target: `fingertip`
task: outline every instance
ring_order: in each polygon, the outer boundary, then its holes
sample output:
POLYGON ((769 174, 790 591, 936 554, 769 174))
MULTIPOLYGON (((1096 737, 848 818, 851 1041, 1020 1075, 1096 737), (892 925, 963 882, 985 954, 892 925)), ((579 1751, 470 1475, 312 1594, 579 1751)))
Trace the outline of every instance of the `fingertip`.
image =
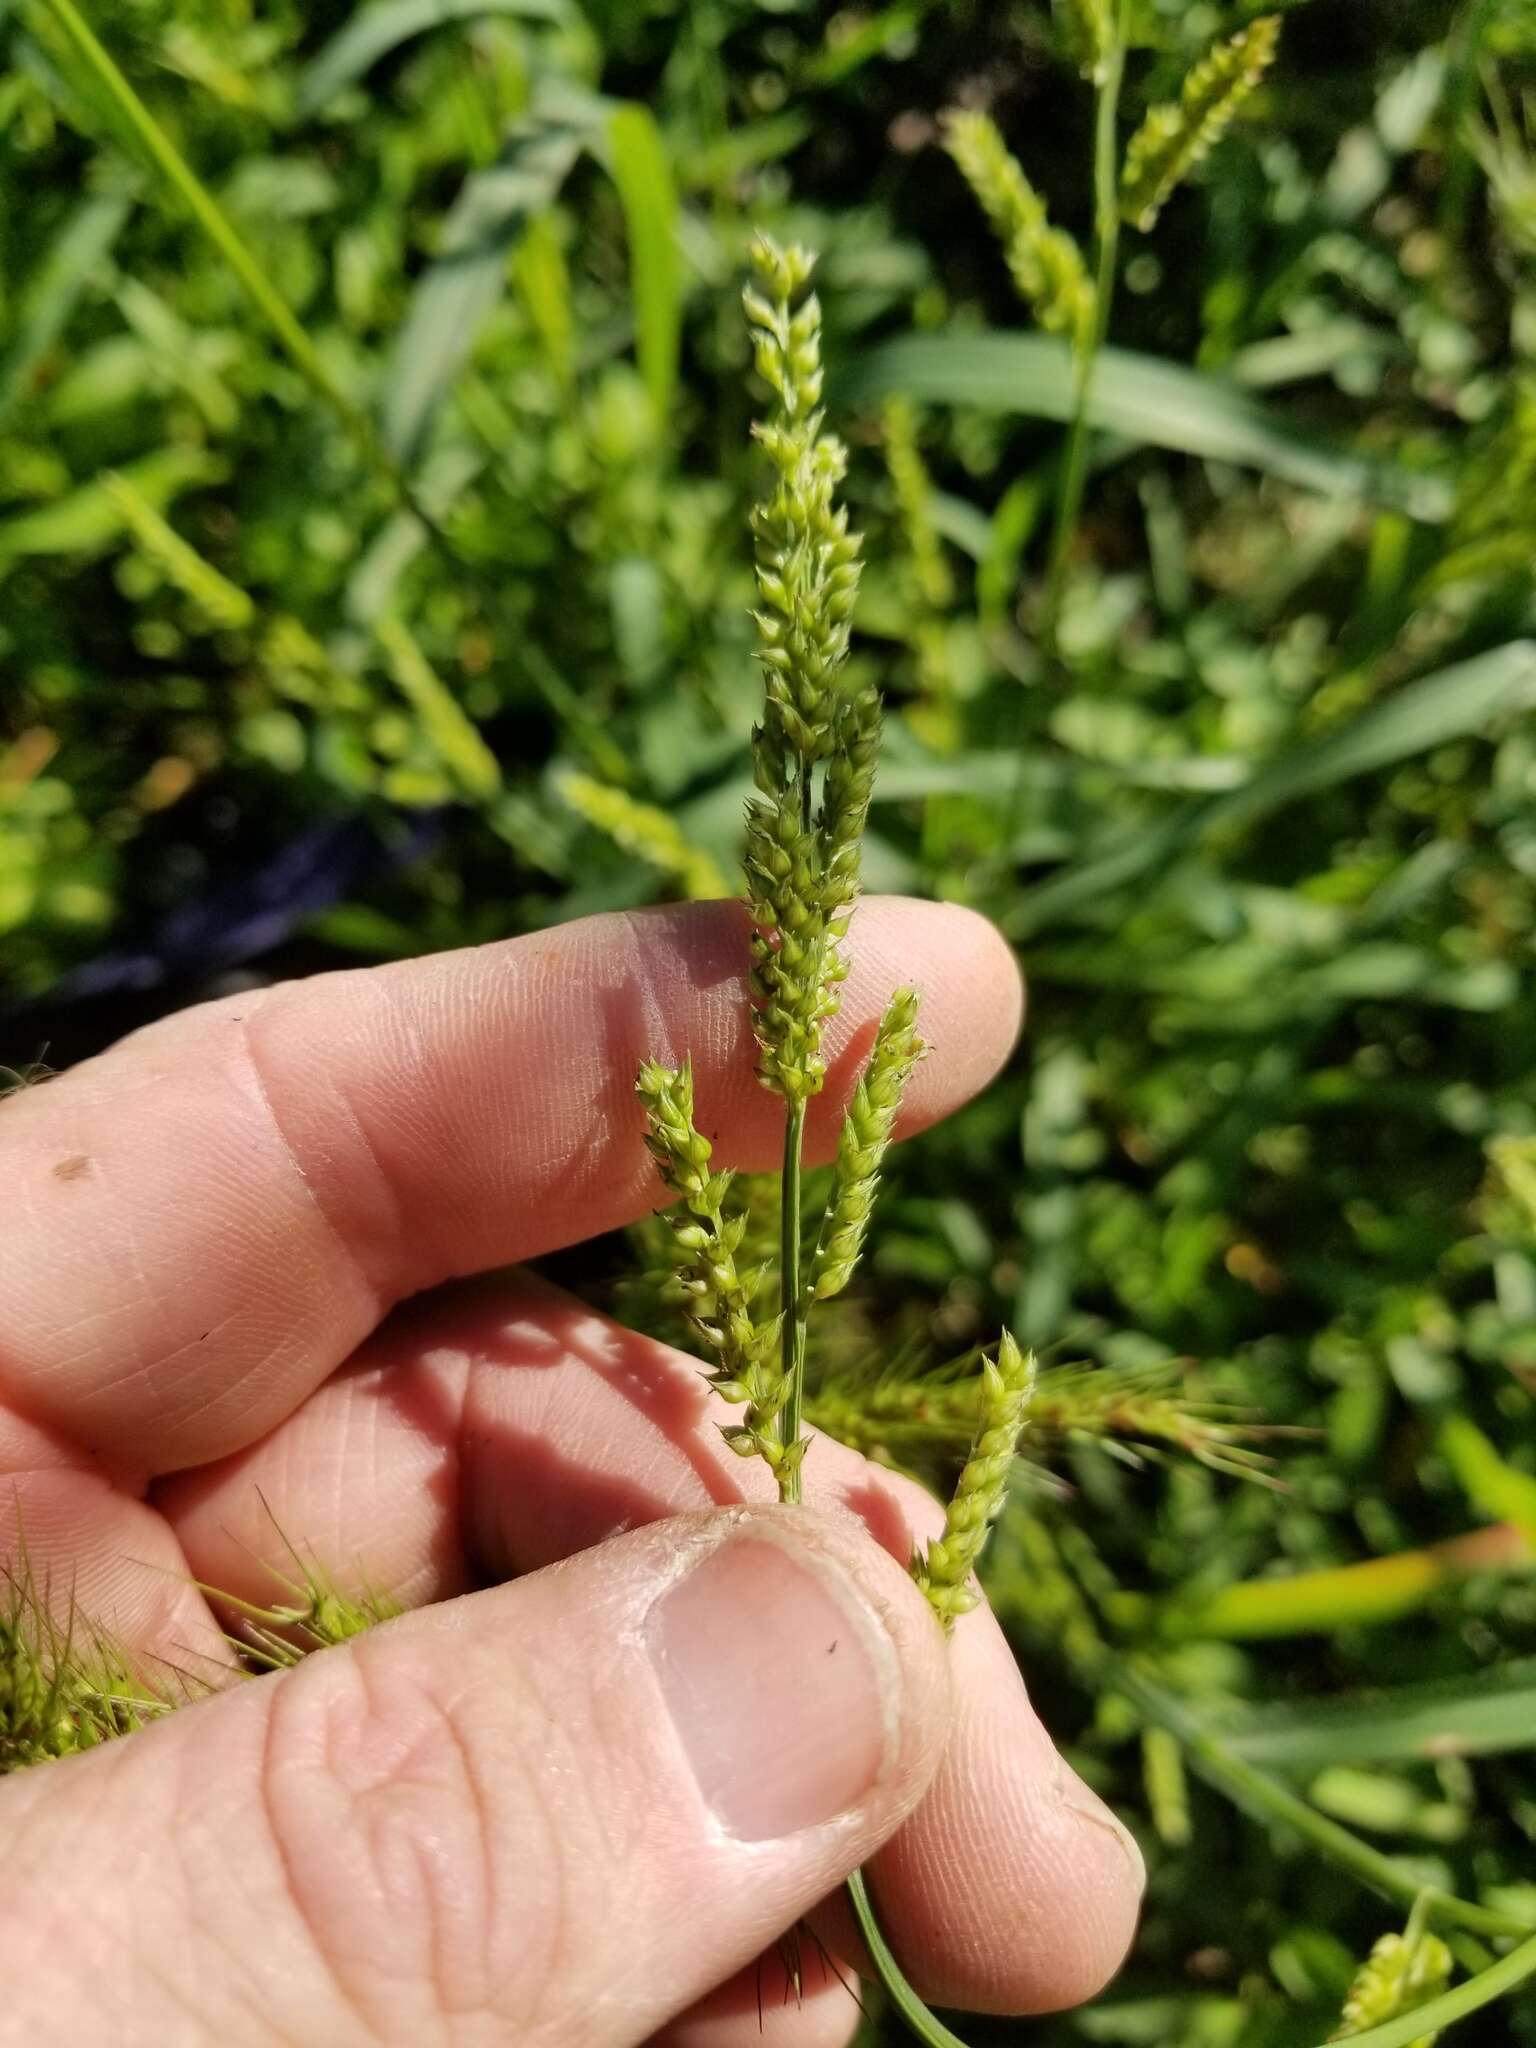
POLYGON ((953 1734, 928 1796, 910 1824, 881 1852, 875 1864, 879 1901, 910 1951, 916 1987, 930 2002, 998 2014, 1035 2014, 1065 2009, 1090 1999, 1116 1974, 1134 1939, 1144 1881, 1141 1854, 1130 1834, 1059 1755, 1031 1706, 1007 1642, 991 1617, 980 1611, 959 1626, 951 1643, 956 1701, 953 1734))

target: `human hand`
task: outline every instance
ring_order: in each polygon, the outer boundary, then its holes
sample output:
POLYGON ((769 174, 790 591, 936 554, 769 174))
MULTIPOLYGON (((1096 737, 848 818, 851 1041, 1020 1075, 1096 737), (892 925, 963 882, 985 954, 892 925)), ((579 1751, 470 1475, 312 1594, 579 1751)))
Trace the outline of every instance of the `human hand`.
MULTIPOLYGON (((1141 1883, 1135 1845, 1053 1751, 986 1609, 963 1618, 947 1646, 899 1561, 943 1519, 921 1490, 826 1440, 810 1448, 806 1510, 769 1504, 767 1471, 727 1450, 696 1362, 619 1327, 527 1275, 493 1271, 634 1219, 657 1204, 631 1083, 639 1058, 694 1059, 700 1109, 723 1165, 774 1164, 776 1104, 754 1082, 739 908, 720 904, 588 920, 504 945, 262 990, 170 1017, 0 1112, 0 1152, 10 1193, 0 1311, 0 1561, 25 1539, 30 1568, 143 1657, 208 1668, 222 1640, 196 1581, 266 1604, 289 1535, 339 1583, 387 1588, 416 1612, 278 1677, 236 1686, 129 1739, 0 1785, 0 1973, 7 1987, 0 2038, 43 2044, 105 2031, 122 2043, 480 2043, 835 2048, 858 2019, 850 1994, 808 1949, 802 2001, 788 2003, 775 1940, 864 1862, 906 1974, 932 2002, 1014 2013, 1078 2002, 1110 1975, 1129 1941, 1141 1883)), ((1021 1003, 1011 956, 969 912, 879 898, 863 905, 807 1153, 825 1158, 883 998, 899 980, 920 986, 933 1054, 912 1079, 902 1129, 927 1124, 985 1084, 1011 1047, 1021 1003)), ((853 1948, 835 1900, 815 1920, 835 1949, 853 1948)))

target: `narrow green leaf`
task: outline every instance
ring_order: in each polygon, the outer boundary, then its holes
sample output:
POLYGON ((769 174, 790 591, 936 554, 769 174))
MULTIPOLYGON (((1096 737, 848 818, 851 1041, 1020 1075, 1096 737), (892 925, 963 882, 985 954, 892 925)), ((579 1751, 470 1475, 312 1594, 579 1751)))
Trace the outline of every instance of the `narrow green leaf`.
POLYGON ((299 78, 296 96, 297 112, 310 116, 340 91, 363 77, 375 63, 405 42, 444 24, 495 15, 510 15, 532 20, 563 24, 573 17, 566 0, 374 0, 374 4, 361 6, 317 54, 299 78))
POLYGON ((623 207, 628 235, 638 361, 660 423, 668 417, 676 385, 680 342, 683 275, 677 235, 678 194, 666 146, 653 116, 640 104, 624 104, 613 110, 608 129, 610 168, 623 207))
POLYGON ((1520 640, 1417 679, 1364 711, 1350 724, 1291 751, 1259 771, 1251 781, 1213 807, 1208 822, 1226 827, 1248 825, 1293 800, 1423 753, 1450 740, 1483 731, 1493 720, 1536 706, 1536 641, 1520 640))
POLYGON ((468 176, 445 222, 442 251, 419 280, 388 371, 382 401, 385 445, 397 461, 408 464, 420 449, 429 425, 471 353, 483 322, 502 297, 508 276, 508 253, 531 214, 552 203, 584 144, 582 128, 567 121, 532 117, 518 125, 500 161, 468 176))
POLYGON ((1220 1731, 1231 1750, 1250 1761, 1307 1773, 1335 1764, 1422 1760, 1448 1755, 1479 1755, 1536 1748, 1536 1657, 1462 1678, 1400 1687, 1356 1699, 1312 1701, 1256 1714, 1220 1731))
MULTIPOLYGON (((1099 357, 1089 405, 1090 424, 1138 443, 1259 470, 1320 494, 1396 505, 1422 521, 1439 521, 1451 512, 1451 492, 1444 480, 1376 462, 1309 440, 1235 384, 1145 355, 1109 347, 1099 357)), ((835 394, 839 405, 866 404, 897 390, 929 403, 953 404, 1069 422, 1073 416, 1077 388, 1068 344, 1051 337, 982 331, 905 337, 861 356, 838 372, 835 394)))
POLYGON ((63 330, 83 292, 97 279, 134 203, 134 192, 121 190, 84 199, 69 216, 38 271, 22 295, 16 332, 0 363, 0 419, 9 410, 63 330))

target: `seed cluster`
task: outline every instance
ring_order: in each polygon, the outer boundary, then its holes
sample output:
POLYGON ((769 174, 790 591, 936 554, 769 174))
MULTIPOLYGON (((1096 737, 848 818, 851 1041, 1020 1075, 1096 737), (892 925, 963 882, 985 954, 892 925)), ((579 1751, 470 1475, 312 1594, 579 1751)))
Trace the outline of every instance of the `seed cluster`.
POLYGON ((1177 100, 1153 106, 1127 145, 1121 180, 1121 210, 1125 219, 1144 232, 1152 227, 1171 193, 1224 134, 1273 61, 1279 43, 1280 17, 1261 15, 1234 36, 1217 45, 1186 74, 1177 100))
POLYGON ((1081 340, 1089 333, 1094 315, 1094 292, 1079 248, 1070 235, 1049 225, 1045 205, 989 116, 975 110, 953 110, 944 117, 944 143, 987 215, 1000 240, 1016 288, 1044 330, 1081 340))
POLYGON ((918 999, 914 990, 903 989, 894 996, 881 1021, 871 1055, 840 1133, 833 1189, 812 1264, 811 1287, 817 1299, 834 1297, 848 1285, 862 1250, 879 1183, 879 1168, 889 1143, 905 1085, 925 1046, 914 1028, 918 999))
POLYGON ((748 1222, 744 1212, 727 1216, 724 1203, 733 1176, 710 1171, 712 1147, 695 1126, 692 1065, 675 1072, 648 1061, 640 1069, 636 1087, 647 1114, 647 1144, 665 1184, 680 1201, 668 1219, 680 1255, 675 1279, 692 1329, 719 1361, 707 1377, 726 1400, 743 1408, 743 1421, 724 1429, 726 1439, 740 1454, 762 1456, 778 1478, 795 1469, 804 1455, 805 1439, 786 1444, 781 1422, 789 1391, 779 1352, 780 1317, 758 1322, 752 1309, 762 1281, 761 1269, 741 1271, 736 1260, 748 1222))
POLYGON ((912 1562, 912 1575, 946 1628, 978 1604, 980 1596, 970 1581, 992 1522, 1004 1504, 1008 1481, 1034 1389, 1037 1368, 1033 1354, 1021 1352, 1010 1332, 1004 1332, 996 1361, 983 1366, 980 1419, 977 1433, 946 1513, 944 1534, 912 1562))
POLYGON ((758 371, 775 396, 773 414, 753 429, 773 471, 770 487, 751 514, 759 605, 754 615, 765 685, 765 714, 752 739, 755 793, 748 806, 745 860, 753 925, 753 981, 761 1079, 792 1103, 802 1103, 823 1086, 822 1029, 838 1007, 837 989, 847 970, 839 947, 858 889, 860 852, 879 742, 879 699, 872 686, 848 688, 844 676, 860 571, 860 543, 835 495, 847 467, 843 444, 823 429, 820 305, 808 285, 814 261, 806 251, 757 238, 750 253, 756 283, 743 294, 758 371), (820 806, 814 780, 821 766, 820 806))

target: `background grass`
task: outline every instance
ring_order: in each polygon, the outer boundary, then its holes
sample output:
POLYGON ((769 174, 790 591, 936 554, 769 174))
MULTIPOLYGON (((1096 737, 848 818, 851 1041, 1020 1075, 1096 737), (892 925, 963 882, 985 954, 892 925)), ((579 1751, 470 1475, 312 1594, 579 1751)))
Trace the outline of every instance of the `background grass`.
MULTIPOLYGON (((1065 586, 1056 661, 1041 654, 1040 600, 1072 375, 1063 346, 1028 329, 984 222, 933 136, 944 105, 990 108, 1065 227, 1089 235, 1092 103, 1046 6, 938 0, 844 7, 674 0, 119 0, 91 11, 124 86, 92 64, 68 0, 27 0, 0 12, 0 1059, 66 1063, 161 1009, 255 977, 466 944, 733 876, 757 681, 750 658, 746 427, 755 405, 735 287, 752 225, 819 246, 835 409, 869 561, 854 658, 881 675, 893 710, 868 862, 871 883, 974 903, 1019 942, 1034 991, 1029 1043, 986 1099, 900 1157, 879 1220, 855 1344, 921 1366, 1011 1327, 1055 1360, 1093 1360, 1107 1401, 1170 1399, 1168 1434, 1200 1448, 1190 1387, 1267 1422, 1282 1492, 1179 1453, 1131 1465, 1085 1408, 999 1532, 991 1583, 1051 1724, 1139 1830, 1153 1871, 1143 1940, 1122 1981, 1083 2016, 969 2031, 978 2040, 1304 2048, 1334 2025, 1351 1970, 1422 1882, 1454 1890, 1486 1920, 1454 1935, 1465 1967, 1536 1913, 1536 998, 1536 665, 1529 566, 1536 529, 1536 187, 1522 97, 1536 81, 1536 20, 1525 0, 1357 0, 1286 7, 1279 65, 1207 167, 1147 237, 1126 233, 1086 503, 1065 586)), ((1254 8, 1136 0, 1124 111, 1132 119, 1254 8)), ((1536 2005, 1516 1997, 1467 2024, 1487 2048, 1536 2043, 1536 2005)), ((931 1464, 951 1442, 932 1426, 897 1447, 931 1464)), ((838 1361, 873 1441, 897 1439, 838 1361)))

